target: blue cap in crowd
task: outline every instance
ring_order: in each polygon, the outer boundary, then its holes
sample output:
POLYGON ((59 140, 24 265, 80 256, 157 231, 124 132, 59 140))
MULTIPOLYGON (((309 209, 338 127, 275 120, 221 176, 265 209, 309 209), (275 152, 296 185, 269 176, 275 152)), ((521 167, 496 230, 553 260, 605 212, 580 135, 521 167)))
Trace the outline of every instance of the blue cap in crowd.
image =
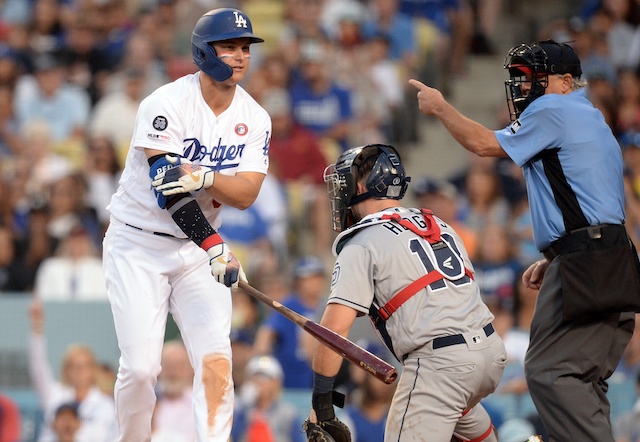
POLYGON ((310 276, 325 275, 326 272, 324 262, 319 258, 315 256, 306 256, 299 259, 296 264, 294 268, 293 275, 296 278, 302 278, 310 276))

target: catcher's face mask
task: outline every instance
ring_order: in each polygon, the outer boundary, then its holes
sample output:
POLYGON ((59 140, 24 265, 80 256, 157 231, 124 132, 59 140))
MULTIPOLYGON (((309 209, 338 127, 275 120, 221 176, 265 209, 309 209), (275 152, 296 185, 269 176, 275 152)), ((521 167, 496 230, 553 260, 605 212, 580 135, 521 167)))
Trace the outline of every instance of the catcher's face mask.
POLYGON ((508 107, 511 121, 516 120, 529 104, 544 94, 548 84, 547 54, 539 45, 531 45, 522 44, 511 49, 507 55, 504 64, 504 68, 509 70, 510 79, 505 81, 505 85, 508 107))
POLYGON ((327 184, 328 195, 332 213, 332 226, 335 231, 340 232, 351 226, 357 221, 353 215, 351 207, 369 198, 380 199, 402 199, 407 189, 410 178, 406 176, 397 151, 391 146, 379 144, 371 144, 365 146, 349 149, 340 156, 336 162, 325 169, 324 180, 327 184), (366 177, 365 183, 366 191, 357 195, 357 181, 366 177), (366 161, 370 162, 367 167, 366 161))

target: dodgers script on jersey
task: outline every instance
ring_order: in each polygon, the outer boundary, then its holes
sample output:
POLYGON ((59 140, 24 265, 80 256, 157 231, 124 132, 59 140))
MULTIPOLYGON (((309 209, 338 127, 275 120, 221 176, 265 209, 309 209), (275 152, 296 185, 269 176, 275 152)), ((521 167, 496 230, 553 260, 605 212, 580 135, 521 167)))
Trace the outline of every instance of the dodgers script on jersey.
POLYGON ((423 231, 426 227, 420 210, 398 207, 367 216, 337 237, 335 242, 347 241, 340 251, 333 271, 329 303, 340 303, 367 314, 373 304, 376 309, 385 304, 398 292, 425 274, 435 269, 444 275, 445 279, 434 282, 427 288, 419 291, 405 303, 383 324, 382 338, 399 359, 437 337, 467 332, 479 329, 493 320, 494 316, 481 300, 479 287, 465 272, 465 268, 473 272, 472 264, 462 241, 452 228, 439 218, 435 218, 441 230, 441 241, 433 245, 423 238, 395 222, 381 219, 382 215, 397 213, 423 231))
MULTIPOLYGON (((136 130, 133 136, 118 190, 113 196, 109 209, 114 219, 151 231, 165 233, 184 239, 184 234, 172 219, 167 210, 159 209, 149 175, 149 166, 143 149, 148 148, 177 154, 195 163, 211 167, 218 173, 232 175, 238 172, 258 172, 266 174, 268 167, 268 152, 271 133, 271 122, 267 112, 244 90, 238 85, 231 106, 217 117, 201 96, 199 78, 200 72, 183 77, 156 90, 141 103, 136 122, 136 130)), ((206 191, 196 193, 196 199, 207 219, 215 230, 221 225, 218 216, 220 207, 206 191)))

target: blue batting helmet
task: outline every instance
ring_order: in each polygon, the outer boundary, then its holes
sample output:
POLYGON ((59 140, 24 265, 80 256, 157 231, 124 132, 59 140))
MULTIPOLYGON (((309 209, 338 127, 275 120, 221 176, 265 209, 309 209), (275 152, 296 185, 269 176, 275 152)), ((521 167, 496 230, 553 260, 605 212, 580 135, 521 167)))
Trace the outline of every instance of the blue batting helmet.
POLYGON ((217 55, 210 43, 220 41, 241 38, 249 38, 251 43, 259 43, 265 41, 254 35, 251 22, 247 16, 242 11, 231 8, 220 8, 209 11, 200 18, 194 28, 191 39, 193 59, 198 68, 218 82, 224 81, 231 77, 232 69, 223 61, 217 55))

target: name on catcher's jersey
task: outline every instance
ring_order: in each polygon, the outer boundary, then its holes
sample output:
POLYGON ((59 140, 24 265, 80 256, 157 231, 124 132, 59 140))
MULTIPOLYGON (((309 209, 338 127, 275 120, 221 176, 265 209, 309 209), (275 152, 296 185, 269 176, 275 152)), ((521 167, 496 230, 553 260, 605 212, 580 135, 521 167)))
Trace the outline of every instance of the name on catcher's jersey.
MULTIPOLYGON (((181 237, 185 237, 167 211, 158 207, 149 175, 149 168, 144 149, 152 149, 179 155, 195 163, 213 168, 217 173, 233 175, 239 172, 258 172, 266 175, 269 163, 268 155, 271 132, 271 121, 269 115, 245 90, 238 85, 231 106, 219 115, 215 115, 202 97, 198 73, 182 77, 175 81, 161 87, 142 101, 138 112, 133 136, 118 190, 112 199, 109 209, 114 218, 141 228, 181 237)), ((195 192, 196 199, 210 223, 217 229, 220 224, 219 218, 220 206, 206 191, 195 192)))

